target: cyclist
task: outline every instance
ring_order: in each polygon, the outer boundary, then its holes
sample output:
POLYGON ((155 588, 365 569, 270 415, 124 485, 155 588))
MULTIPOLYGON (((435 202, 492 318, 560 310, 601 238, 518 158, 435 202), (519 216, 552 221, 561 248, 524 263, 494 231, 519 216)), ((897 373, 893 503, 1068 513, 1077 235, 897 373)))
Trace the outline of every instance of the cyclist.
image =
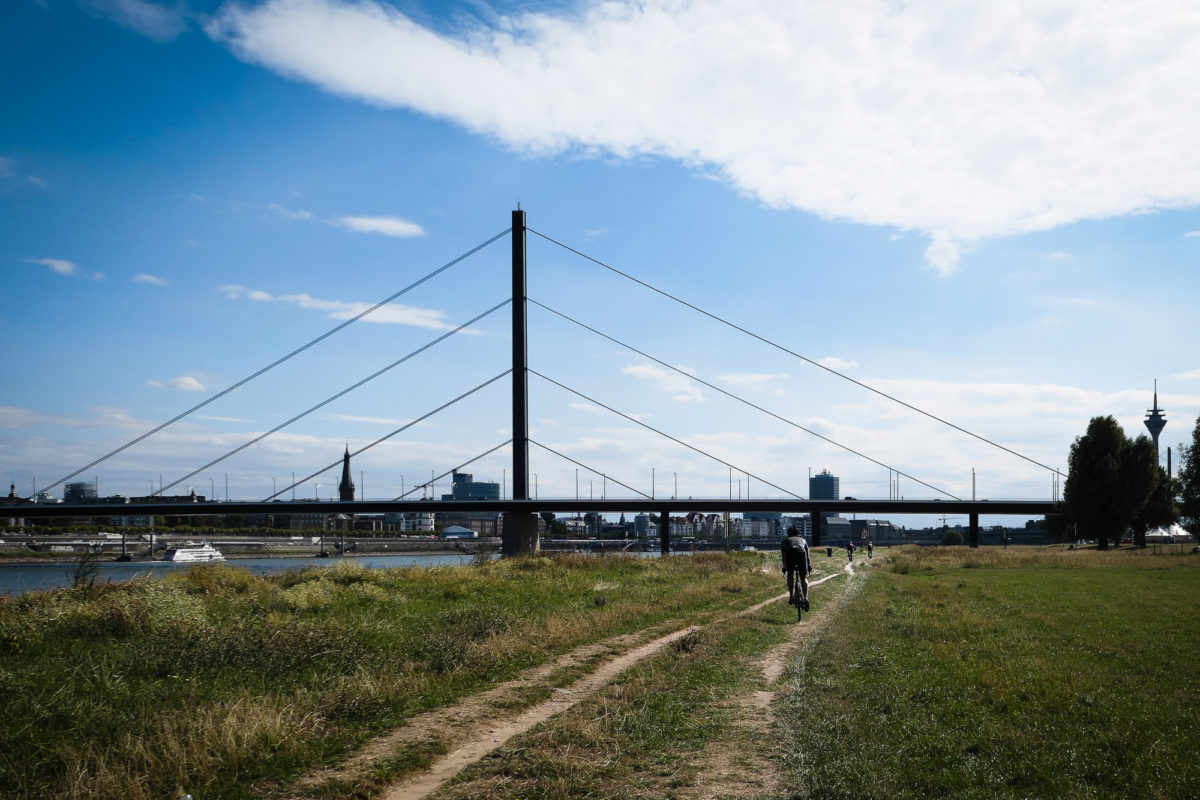
POLYGON ((812 571, 812 567, 808 543, 793 525, 788 528, 786 537, 781 540, 782 572, 786 575, 789 597, 789 604, 798 605, 805 611, 809 611, 808 588, 808 576, 812 571), (800 593, 795 592, 798 578, 800 593))
POLYGON ((847 545, 848 561, 852 561, 855 548, 853 541, 848 541, 847 545))
POLYGON ((866 547, 867 545, 867 551, 869 559, 873 558, 873 542, 868 541, 866 547))

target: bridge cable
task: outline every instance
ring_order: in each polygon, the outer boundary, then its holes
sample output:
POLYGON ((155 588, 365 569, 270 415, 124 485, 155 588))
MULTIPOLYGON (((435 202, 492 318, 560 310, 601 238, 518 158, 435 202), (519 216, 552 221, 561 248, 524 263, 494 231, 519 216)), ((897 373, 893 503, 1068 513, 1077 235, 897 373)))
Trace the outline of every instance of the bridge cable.
MULTIPOLYGON (((510 368, 493 377, 420 417, 413 420, 351 453, 351 457, 356 456, 408 429, 511 373, 512 369, 510 368)), ((335 468, 343 459, 339 459, 326 466, 265 498, 262 502, 269 502, 279 495, 316 477, 328 470, 335 468)))
POLYGON ((708 458, 746 475, 752 477, 797 499, 806 500, 806 498, 732 464, 651 426, 633 417, 623 413, 601 402, 544 375, 529 367, 528 372, 537 376, 572 393, 657 434, 673 441, 708 458))
POLYGON ((1049 471, 1062 475, 1057 468, 1051 467, 1009 448, 933 414, 811 359, 690 303, 565 244, 535 230, 527 227, 526 230, 595 264, 714 320, 781 351, 916 412, 1049 471))
POLYGON ((812 430, 685 371, 652 356, 627 343, 623 342, 548 306, 532 298, 527 298, 528 301, 560 317, 658 364, 676 372, 690 380, 694 380, 710 388, 776 419, 879 466, 885 467, 913 481, 954 499, 961 499, 953 494, 888 465, 812 430))
POLYGON ((655 499, 651 496, 606 474, 536 441, 529 439, 528 441, 547 451, 590 471, 624 487, 647 499, 655 499))
POLYGON ((433 478, 427 483, 418 484, 408 491, 397 497, 393 498, 393 502, 401 500, 407 495, 422 487, 431 486, 438 480, 454 473, 461 469, 503 447, 513 443, 511 438, 505 441, 443 473, 433 478))
MULTIPOLYGON (((511 227, 468 251, 355 316, 338 325, 304 345, 194 406, 68 475, 43 487, 40 491, 45 492, 81 474, 173 424, 237 389, 373 312, 442 272, 480 251, 511 232, 511 227)), ((34 495, 27 499, 34 499, 39 492, 35 490, 34 495)))
POLYGON ((511 298, 501 302, 484 312, 386 366, 367 377, 342 390, 286 421, 246 442, 156 491, 151 496, 158 495, 251 446, 362 386, 430 348, 510 303, 511 298))

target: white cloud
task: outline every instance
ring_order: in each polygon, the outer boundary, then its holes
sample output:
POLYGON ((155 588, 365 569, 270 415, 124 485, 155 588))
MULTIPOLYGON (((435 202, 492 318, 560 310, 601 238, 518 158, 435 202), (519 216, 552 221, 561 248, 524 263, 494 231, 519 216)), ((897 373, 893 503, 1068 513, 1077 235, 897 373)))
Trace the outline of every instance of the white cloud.
POLYGON ((1177 102, 1196 86, 1200 23, 1191 0, 1162 0, 1150 15, 1138 2, 1084 3, 1050 0, 952 6, 931 2, 781 3, 770 0, 613 0, 561 17, 541 12, 474 23, 449 36, 424 27, 390 6, 367 0, 270 0, 252 7, 228 3, 206 28, 240 57, 335 93, 445 118, 527 152, 552 153, 572 149, 629 158, 645 155, 672 158, 720 178, 771 206, 798 208, 829 218, 921 231, 931 238, 928 263, 942 274, 953 272, 961 245, 977 238, 1050 229, 1073 221, 1200 204, 1200 150, 1194 147, 1200 106, 1177 102))
MULTIPOLYGON (((362 319, 369 322, 406 325, 443 330, 448 330, 456 327, 444 321, 445 313, 434 309, 425 309, 392 303, 378 309, 362 319)), ((291 303, 303 308, 330 312, 329 317, 333 319, 349 319, 358 315, 370 308, 373 304, 362 302, 352 302, 316 299, 306 294, 283 295, 277 298, 279 302, 291 303)))
POLYGON ((169 388, 177 391, 198 392, 206 391, 206 387, 198 380, 189 376, 180 376, 165 384, 153 380, 147 381, 148 384, 157 388, 169 388))
POLYGON ((1184 234, 1185 238, 1200 238, 1200 230, 1196 231, 1192 231, 1184 234))
POLYGON ((48 267, 59 275, 68 276, 79 274, 79 267, 73 262, 65 259, 45 258, 30 258, 24 260, 28 263, 40 264, 44 266, 48 267))
POLYGON ((1200 369, 1199 369, 1177 373, 1171 376, 1172 378, 1184 380, 1193 380, 1200 379, 1200 369))
POLYGON ((139 273, 132 278, 133 282, 150 284, 156 286, 164 286, 168 285, 168 281, 160 277, 151 274, 143 273, 139 273))
POLYGON ((309 220, 314 219, 314 214, 308 211, 302 209, 294 210, 283 207, 273 203, 268 205, 268 208, 280 216, 291 219, 302 220, 309 220))
POLYGON ((621 373, 650 382, 660 391, 671 394, 673 399, 680 402, 704 402, 706 399, 700 387, 677 372, 669 370, 650 364, 624 366, 621 373))
POLYGON ((783 394, 782 390, 776 386, 777 382, 788 379, 787 373, 733 373, 719 376, 719 380, 732 385, 762 392, 769 392, 774 396, 779 396, 783 394))
MULTIPOLYGON (((292 304, 301 308, 326 312, 330 318, 343 320, 355 317, 373 307, 373 303, 318 299, 304 293, 275 296, 260 290, 253 290, 237 285, 225 285, 217 288, 227 299, 236 300, 247 299, 262 302, 276 302, 292 304)), ((451 330, 457 326, 445 321, 445 312, 439 310, 419 308, 390 302, 363 318, 363 322, 406 325, 439 330, 451 330)), ((479 335, 478 331, 468 328, 459 332, 469 335, 479 335)))
POLYGON ((225 285, 217 288, 229 299, 248 299, 263 302, 273 302, 274 298, 269 293, 259 290, 250 290, 238 285, 225 285))
POLYGON ((945 276, 952 274, 958 270, 959 252, 958 245, 947 231, 939 229, 932 233, 932 240, 926 249, 925 254, 928 264, 936 270, 940 275, 945 276))
POLYGON ((400 238, 410 238, 424 235, 424 231, 420 225, 401 218, 388 216, 344 216, 330 220, 331 223, 355 232, 373 233, 400 238))
POLYGON ((39 264, 47 267, 59 275, 100 281, 105 279, 105 274, 101 272, 89 273, 82 271, 77 264, 69 260, 53 258, 27 258, 22 260, 27 263, 39 264))
POLYGON ((860 364, 856 361, 849 361, 833 356, 827 356, 816 361, 817 364, 835 370, 845 370, 858 368, 860 364))
POLYGON ((180 4, 165 6, 143 0, 83 0, 82 5, 91 11, 153 40, 163 42, 173 40, 185 31, 187 26, 186 12, 180 4))
POLYGON ((406 424, 406 421, 392 418, 383 418, 334 414, 331 418, 342 421, 393 426, 398 426, 406 424))
POLYGON ((43 178, 35 175, 23 174, 18 170, 16 161, 11 158, 0 156, 0 188, 6 189, 13 188, 21 184, 28 184, 40 189, 48 188, 48 182, 43 178))

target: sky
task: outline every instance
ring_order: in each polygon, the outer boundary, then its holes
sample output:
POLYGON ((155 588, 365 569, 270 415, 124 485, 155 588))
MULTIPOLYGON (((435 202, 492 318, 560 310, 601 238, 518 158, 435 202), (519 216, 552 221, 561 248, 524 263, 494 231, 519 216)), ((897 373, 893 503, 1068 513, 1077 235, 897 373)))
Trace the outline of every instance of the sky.
MULTIPOLYGON (((0 334, 6 353, 0 391, 0 478, 28 497, 190 409, 411 285, 395 301, 74 478, 98 481, 100 494, 186 493, 257 500, 314 475, 283 498, 334 497, 341 455, 393 435, 353 459, 360 496, 391 499, 457 466, 512 493, 511 448, 511 420, 510 238, 505 236, 425 281, 420 280, 506 230, 517 205, 528 214, 530 485, 542 497, 807 497, 809 475, 829 469, 852 497, 1052 498, 1072 443, 1094 416, 1112 415, 1135 437, 1156 395, 1168 421, 1159 451, 1188 442, 1200 413, 1200 352, 1193 329, 1200 285, 1200 8, 1189 2, 1016 2, 999 4, 721 0, 430 2, 423 0, 11 0, 0 5, 0 334), (321 404, 388 366, 378 378, 321 404)), ((892 521, 919 528, 934 519, 912 516, 892 521)))

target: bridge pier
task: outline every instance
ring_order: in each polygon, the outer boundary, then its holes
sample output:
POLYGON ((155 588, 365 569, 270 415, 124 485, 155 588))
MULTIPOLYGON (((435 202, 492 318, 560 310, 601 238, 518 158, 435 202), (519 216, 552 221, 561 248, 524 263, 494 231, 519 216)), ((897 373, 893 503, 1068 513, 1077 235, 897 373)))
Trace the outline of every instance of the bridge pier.
POLYGON ((540 551, 539 515, 526 512, 504 512, 502 518, 501 554, 506 557, 519 555, 534 554, 540 551))
POLYGON ((665 556, 670 554, 670 511, 662 511, 660 517, 660 555, 665 556))
POLYGON ((812 546, 817 547, 821 546, 821 524, 822 516, 820 510, 814 510, 811 514, 812 546))
POLYGON ((971 512, 969 515, 969 529, 968 540, 970 548, 979 548, 979 523, 978 525, 979 516, 977 512, 971 512))

